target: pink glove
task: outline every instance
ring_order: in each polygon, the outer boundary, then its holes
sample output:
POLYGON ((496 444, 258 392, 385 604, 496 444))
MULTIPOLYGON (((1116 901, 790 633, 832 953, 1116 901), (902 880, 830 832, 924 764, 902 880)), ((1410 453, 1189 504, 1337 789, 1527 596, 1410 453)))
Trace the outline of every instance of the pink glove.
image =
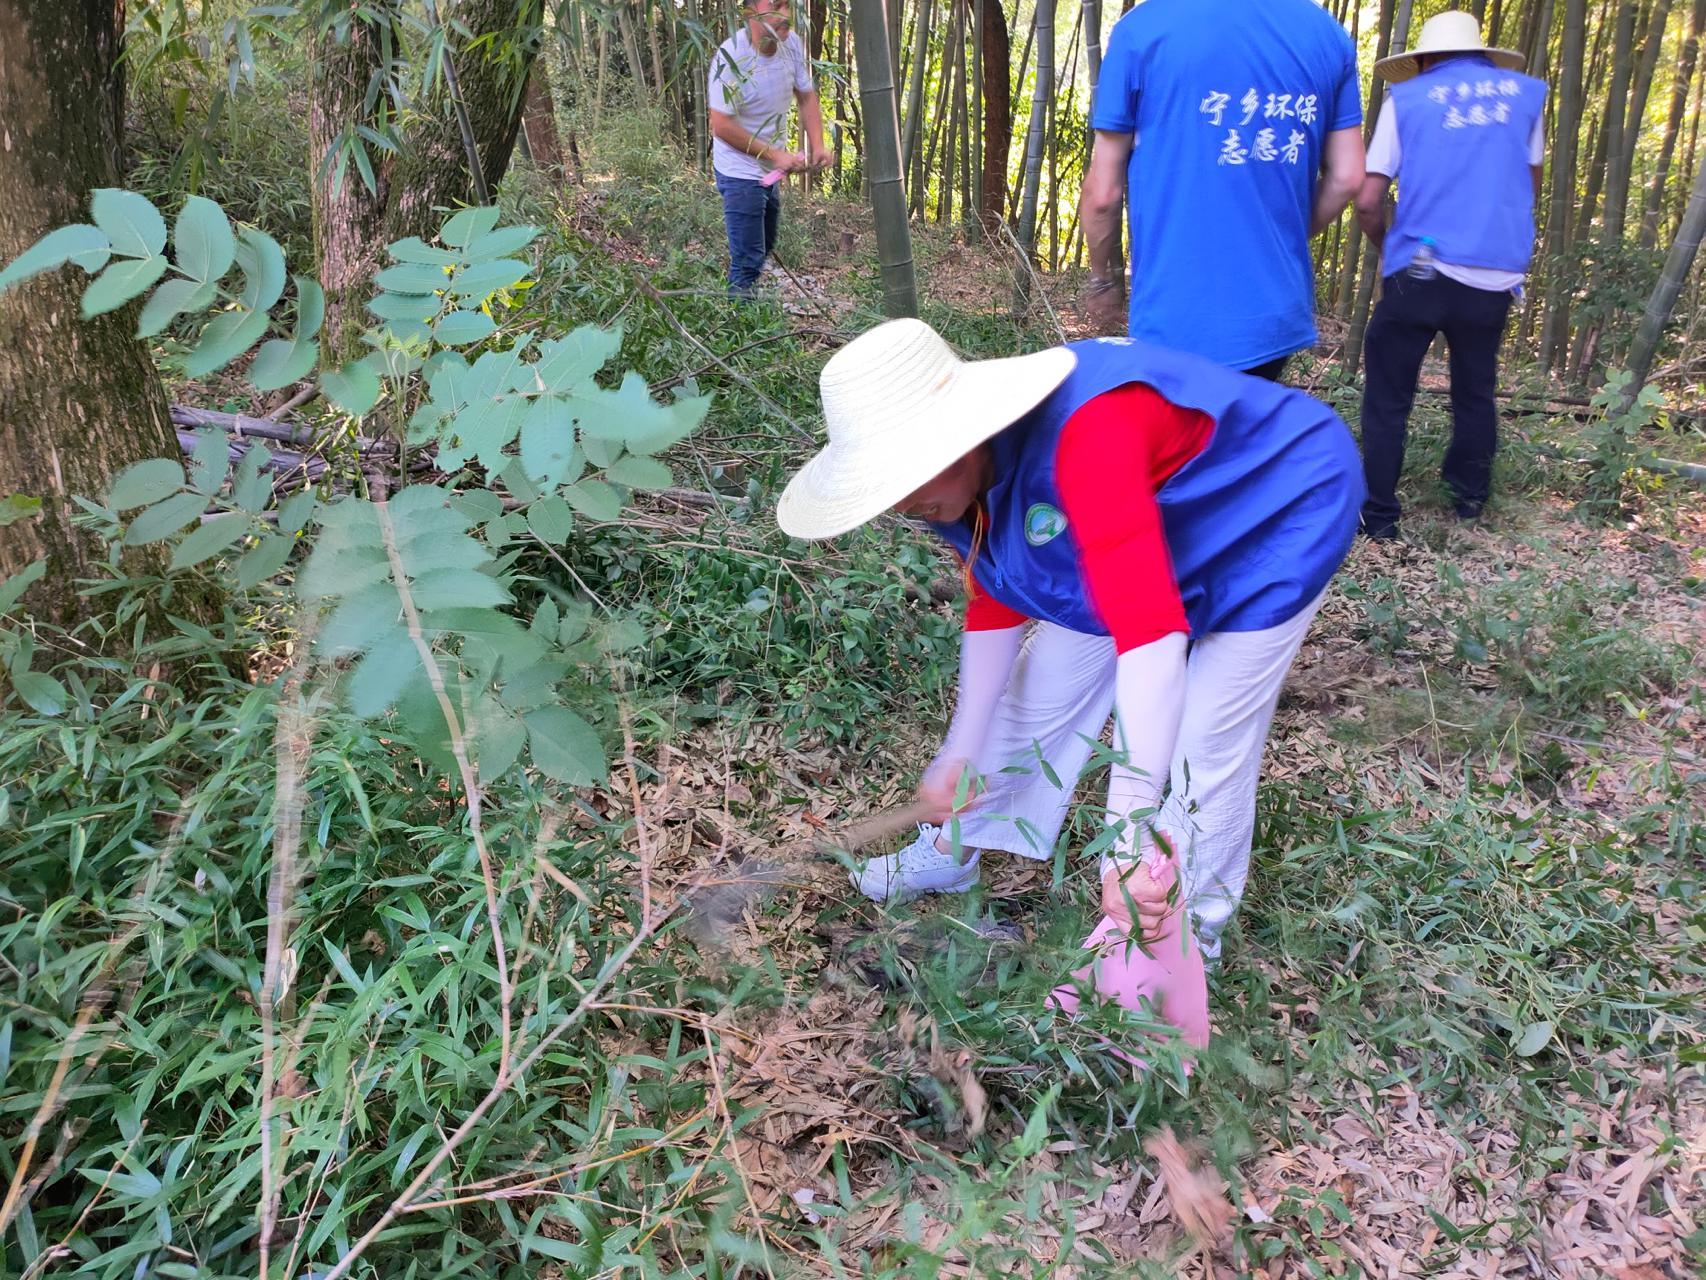
MULTIPOLYGON (((1147 999, 1162 1019, 1178 1029, 1186 1043, 1200 1049, 1208 1044, 1210 1032, 1205 968, 1182 901, 1163 921, 1156 935, 1139 943, 1127 937, 1120 926, 1105 916, 1081 946, 1096 954, 1090 965, 1073 973, 1074 979, 1093 984, 1100 997, 1139 1012, 1147 999)), ((1079 997, 1074 984, 1064 984, 1051 994, 1050 1002, 1070 1015, 1079 1009, 1079 997)), ((1152 877, 1169 885, 1178 873, 1174 859, 1151 858, 1152 877)), ((1113 1052, 1136 1067, 1144 1067, 1143 1060, 1117 1048, 1113 1052)))
POLYGON ((771 187, 783 180, 786 175, 786 171, 779 169, 771 169, 760 180, 761 186, 766 188, 771 187))

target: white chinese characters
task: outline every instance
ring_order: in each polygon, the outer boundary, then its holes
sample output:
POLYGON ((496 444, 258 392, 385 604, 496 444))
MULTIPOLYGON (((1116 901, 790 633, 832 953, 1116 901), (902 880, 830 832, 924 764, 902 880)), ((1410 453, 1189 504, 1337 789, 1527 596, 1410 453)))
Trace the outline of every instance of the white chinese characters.
POLYGON ((1210 90, 1199 103, 1199 113, 1217 130, 1225 129, 1224 137, 1217 133, 1218 143, 1216 161, 1218 165, 1245 165, 1252 162, 1298 165, 1306 162, 1309 134, 1293 127, 1285 130, 1286 142, 1281 146, 1277 123, 1294 121, 1303 126, 1313 125, 1320 117, 1319 95, 1267 92, 1252 85, 1234 100, 1233 91, 1210 90), (1259 116, 1264 124, 1247 144, 1244 132, 1259 116), (1228 120, 1233 111, 1242 113, 1235 119, 1228 120))

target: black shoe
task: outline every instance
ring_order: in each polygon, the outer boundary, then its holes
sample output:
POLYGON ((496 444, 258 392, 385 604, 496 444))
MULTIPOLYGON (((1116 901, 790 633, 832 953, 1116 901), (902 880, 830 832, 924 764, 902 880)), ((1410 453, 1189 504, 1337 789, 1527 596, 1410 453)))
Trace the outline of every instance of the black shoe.
POLYGON ((1482 516, 1484 503, 1461 501, 1455 505, 1454 511, 1457 519, 1466 522, 1472 522, 1477 520, 1482 516))
POLYGON ((1372 525, 1365 523, 1360 526, 1359 532, 1371 541, 1378 542, 1396 541, 1399 537, 1399 526, 1395 521, 1380 525, 1372 525))

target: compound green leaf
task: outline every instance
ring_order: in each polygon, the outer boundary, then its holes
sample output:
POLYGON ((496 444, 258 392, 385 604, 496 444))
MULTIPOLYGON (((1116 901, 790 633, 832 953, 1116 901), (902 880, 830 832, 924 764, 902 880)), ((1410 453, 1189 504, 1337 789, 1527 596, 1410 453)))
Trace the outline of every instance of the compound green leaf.
POLYGON ((145 509, 127 527, 123 539, 124 545, 141 545, 162 540, 200 518, 206 507, 206 499, 201 493, 187 492, 170 497, 145 509))
POLYGON ((591 786, 603 782, 607 774, 607 762, 603 747, 596 733, 586 721, 566 707, 545 707, 531 711, 524 717, 535 766, 549 777, 570 786, 591 786))
POLYGON ((114 511, 125 511, 156 502, 183 488, 186 480, 183 466, 173 459, 154 458, 133 464, 122 471, 115 478, 108 492, 106 505, 114 511))
POLYGON ((69 263, 75 264, 91 275, 105 266, 111 254, 110 243, 106 234, 93 225, 75 224, 50 232, 0 272, 0 290, 69 263))
POLYGON ((173 572, 194 566, 223 551, 247 533, 250 527, 249 516, 240 512, 228 512, 212 517, 191 531, 178 545, 169 564, 173 572))
POLYGON ((168 264, 166 258, 162 256, 142 259, 123 259, 110 263, 84 293, 80 308, 83 317, 90 318, 116 310, 148 290, 166 271, 168 264))
POLYGON ((92 193, 91 214, 95 224, 107 235, 114 253, 128 257, 143 259, 162 255, 167 233, 165 221, 155 206, 141 194, 124 189, 100 188, 92 193))

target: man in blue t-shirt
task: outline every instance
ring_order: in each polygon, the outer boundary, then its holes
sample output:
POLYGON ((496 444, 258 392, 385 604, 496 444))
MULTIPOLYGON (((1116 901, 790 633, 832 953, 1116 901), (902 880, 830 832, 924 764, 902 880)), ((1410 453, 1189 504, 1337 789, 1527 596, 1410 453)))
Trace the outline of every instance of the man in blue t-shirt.
POLYGON ((1313 0, 1147 0, 1118 20, 1109 39, 1092 114, 1095 142, 1080 208, 1092 268, 1086 307, 1097 324, 1113 328, 1126 308, 1118 271, 1121 203, 1129 199, 1131 244, 1129 332, 1132 337, 1192 352, 1238 369, 1277 378, 1287 356, 1315 342, 1313 274, 1308 238, 1337 219, 1364 177, 1361 114, 1354 46, 1341 26, 1313 0))

